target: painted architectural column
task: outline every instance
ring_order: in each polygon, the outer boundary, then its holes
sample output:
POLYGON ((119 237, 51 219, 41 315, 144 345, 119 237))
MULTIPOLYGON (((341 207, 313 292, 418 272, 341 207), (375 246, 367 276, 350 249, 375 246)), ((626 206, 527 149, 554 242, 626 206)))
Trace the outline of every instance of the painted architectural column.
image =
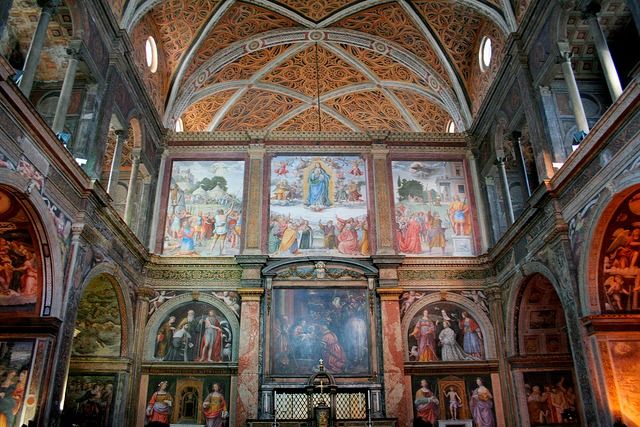
POLYGON ((381 312, 381 326, 382 346, 384 365, 384 381, 386 416, 392 418, 397 418, 399 426, 409 426, 413 412, 412 404, 411 379, 404 372, 404 357, 405 351, 401 332, 402 330, 401 323, 399 298, 403 290, 397 287, 381 287, 376 290, 380 298, 381 312))
POLYGON ((589 132, 589 127, 577 84, 571 63, 571 53, 568 46, 562 45, 560 47, 562 59, 562 63, 561 65, 563 74, 572 106, 572 108, 575 118, 578 131, 589 132))
POLYGON ((125 145, 128 136, 127 131, 123 130, 116 130, 115 132, 116 138, 113 156, 110 168, 109 179, 107 185, 107 192, 113 197, 116 188, 119 180, 120 169, 121 165, 121 161, 123 146, 125 145))
POLYGON ((134 209, 133 205, 134 201, 134 194, 136 191, 138 175, 140 160, 140 149, 134 149, 132 153, 132 165, 130 175, 128 190, 126 200, 124 219, 127 224, 131 226, 131 218, 134 209))
POLYGON ((605 36, 599 23, 596 13, 600 10, 600 5, 592 4, 598 9, 589 11, 586 15, 589 25, 589 32, 593 38, 598 56, 603 69, 603 71, 611 97, 612 101, 617 100, 622 93, 622 86, 605 36))
POLYGON ((80 51, 78 47, 73 46, 67 49, 69 60, 62 87, 59 95, 52 127, 53 132, 57 135, 64 130, 66 120, 76 75, 78 65, 80 58, 80 51))
POLYGON ((161 157, 158 170, 158 174, 156 182, 155 193, 153 204, 153 208, 151 226, 148 243, 148 249, 152 252, 159 250, 158 241, 161 246, 162 236, 157 236, 158 232, 158 223, 160 215, 162 199, 162 192, 164 184, 166 164, 169 153, 168 147, 163 147, 161 150, 161 157))
POLYGON ((563 141, 564 137, 563 133, 564 131, 558 118, 559 114, 555 102, 554 95, 549 86, 539 86, 538 90, 543 110, 545 125, 545 131, 548 139, 550 140, 553 151, 553 156, 556 163, 564 163, 567 157, 568 153, 563 141))
POLYGON ((477 166, 477 160, 473 152, 469 151, 467 155, 469 167, 469 171, 471 176, 473 189, 475 197, 476 213, 478 217, 479 229, 480 229, 481 247, 483 253, 488 250, 490 243, 489 233, 490 227, 484 196, 480 187, 478 167, 477 166))
POLYGON ((35 33, 34 33, 26 58, 23 73, 19 86, 26 97, 29 97, 33 84, 37 68, 40 60, 42 49, 46 40, 48 26, 57 6, 58 6, 61 0, 38 0, 38 5, 42 8, 35 33))
POLYGON ((494 327, 496 350, 498 358, 500 377, 500 385, 503 398, 501 399, 503 404, 501 409, 504 415, 505 425, 517 425, 516 415, 513 410, 514 406, 505 397, 515 395, 512 385, 513 384, 511 376, 510 367, 506 359, 506 331, 504 319, 503 304, 502 294, 499 286, 493 285, 485 289, 488 299, 491 322, 494 327))
POLYGON ((249 170, 247 207, 244 215, 245 221, 245 229, 244 238, 242 244, 242 253, 249 255, 256 255, 261 253, 262 237, 262 220, 264 161, 266 151, 263 144, 251 143, 248 150, 249 159, 248 166, 249 170))
POLYGON ((392 219, 390 178, 388 168, 388 157, 389 151, 386 145, 379 143, 374 143, 371 148, 373 168, 373 182, 375 206, 376 253, 379 255, 390 255, 395 254, 393 234, 393 221, 392 219))
POLYGON ((130 421, 128 425, 132 427, 136 425, 136 418, 140 417, 144 418, 145 414, 140 414, 136 413, 137 404, 140 398, 140 383, 142 354, 144 354, 144 341, 145 337, 143 331, 145 330, 149 309, 149 302, 156 294, 155 290, 149 286, 145 285, 137 288, 137 298, 134 315, 134 323, 132 333, 129 335, 133 337, 132 349, 132 365, 131 374, 129 380, 128 402, 126 406, 126 419, 130 421))
POLYGON ((240 338, 238 354, 238 365, 236 419, 235 425, 244 425, 248 419, 256 419, 258 415, 259 389, 259 373, 260 337, 260 309, 261 299, 264 289, 256 287, 237 289, 241 299, 240 332, 240 338))
POLYGON ((505 159, 503 156, 499 156, 496 161, 496 165, 498 166, 499 173, 505 206, 508 220, 510 225, 514 223, 515 221, 513 206, 509 186, 505 163, 505 159))
POLYGON ((145 234, 147 230, 145 226, 148 224, 148 210, 151 176, 147 173, 142 178, 138 188, 140 189, 139 199, 137 203, 137 216, 135 230, 136 234, 141 241, 145 241, 145 234))

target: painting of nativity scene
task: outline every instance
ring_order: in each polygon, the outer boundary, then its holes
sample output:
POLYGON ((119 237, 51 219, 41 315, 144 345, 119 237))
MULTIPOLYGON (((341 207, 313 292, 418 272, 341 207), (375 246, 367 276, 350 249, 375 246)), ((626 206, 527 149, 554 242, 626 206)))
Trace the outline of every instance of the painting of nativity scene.
POLYGON ((409 361, 420 362, 453 361, 476 361, 485 359, 484 346, 484 337, 477 321, 466 311, 454 304, 446 302, 437 302, 429 305, 419 312, 411 321, 409 325, 408 344, 409 361))
POLYGON ((165 231, 163 255, 184 256, 211 256, 234 255, 239 253, 241 231, 244 176, 244 161, 173 161, 166 211, 165 231))
POLYGON ((323 359, 326 370, 333 374, 359 375, 368 373, 370 369, 369 353, 370 343, 370 335, 367 293, 365 289, 274 289, 271 327, 270 348, 272 373, 285 375, 290 374, 310 374, 317 367, 319 359, 323 359))
POLYGON ((367 191, 366 164, 362 156, 277 156, 272 159, 270 194, 270 221, 268 231, 268 253, 276 256, 317 255, 367 256, 371 253, 367 204, 368 200, 367 191))
POLYGON ((406 255, 437 256, 469 256, 474 254, 472 223, 473 211, 462 161, 392 161, 392 171, 394 190, 395 212, 397 229, 395 238, 398 251, 406 255))

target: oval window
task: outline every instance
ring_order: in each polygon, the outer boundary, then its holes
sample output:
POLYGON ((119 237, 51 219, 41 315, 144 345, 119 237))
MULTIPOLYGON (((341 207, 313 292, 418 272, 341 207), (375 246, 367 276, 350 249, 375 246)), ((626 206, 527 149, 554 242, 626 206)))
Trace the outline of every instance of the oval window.
POLYGON ((489 67, 491 62, 492 56, 492 42, 490 38, 485 36, 482 40, 480 46, 479 56, 480 68, 484 73, 489 67))
POLYGON ((176 120, 175 127, 175 132, 183 132, 184 130, 183 122, 181 118, 179 118, 176 120))
POLYGON ((152 36, 148 36, 145 46, 146 63, 152 73, 154 73, 157 71, 158 63, 158 59, 156 42, 152 36))

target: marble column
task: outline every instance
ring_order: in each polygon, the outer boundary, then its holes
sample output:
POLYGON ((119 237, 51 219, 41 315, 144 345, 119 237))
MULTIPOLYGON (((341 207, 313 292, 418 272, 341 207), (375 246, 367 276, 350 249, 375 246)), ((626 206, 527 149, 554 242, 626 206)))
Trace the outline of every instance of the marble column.
POLYGON ((248 194, 245 222, 244 239, 242 243, 242 254, 255 255, 262 253, 262 218, 264 165, 264 159, 266 151, 263 144, 251 143, 248 150, 249 160, 247 167, 249 168, 248 194))
POLYGON ((388 157, 389 151, 386 145, 379 143, 373 143, 371 149, 373 169, 373 183, 375 203, 376 254, 381 255, 390 255, 395 254, 393 234, 393 218, 391 206, 391 196, 390 179, 388 169, 388 157))
POLYGON ((506 397, 516 396, 512 386, 513 385, 509 364, 506 358, 506 329, 504 320, 503 303, 502 294, 499 286, 494 285, 484 289, 488 297, 490 316, 494 328, 496 348, 496 353, 498 357, 498 361, 500 376, 500 387, 502 391, 503 412, 505 417, 505 425, 516 425, 515 401, 506 397))
POLYGON ((58 6, 61 0, 38 0, 38 5, 42 8, 38 23, 29 48, 25 62, 23 73, 19 86, 25 96, 29 97, 33 84, 37 68, 40 60, 42 49, 46 40, 48 26, 57 6, 58 6))
POLYGON ((115 133, 116 137, 114 150, 110 167, 109 178, 107 185, 107 192, 113 197, 116 188, 119 180, 120 169, 121 165, 121 160, 123 147, 125 144, 128 136, 127 131, 123 130, 116 130, 115 133))
POLYGON ((501 156, 497 158, 496 163, 498 167, 501 184, 507 217, 510 225, 514 223, 515 221, 513 206, 509 186, 505 163, 505 158, 501 156))
POLYGON ((124 219, 127 224, 131 226, 131 217, 133 213, 134 207, 133 205, 134 201, 134 195, 136 191, 139 167, 140 163, 140 149, 134 149, 132 153, 132 163, 129 182, 128 190, 126 199, 124 219))
POLYGON ((9 12, 12 6, 13 2, 13 0, 4 0, 0 6, 0 34, 1 36, 4 31, 4 30, 7 25, 9 16, 9 12))
POLYGON ((478 167, 477 166, 477 160, 473 152, 468 151, 467 156, 469 167, 469 172, 471 176, 472 184, 475 197, 476 213, 478 217, 478 223, 480 231, 481 249, 484 254, 488 249, 490 244, 489 232, 490 228, 484 196, 480 187, 478 167))
MULTIPOLYGON (((611 96, 612 102, 618 99, 622 93, 622 86, 605 36, 599 23, 596 13, 591 12, 586 14, 589 25, 590 33, 593 38, 600 63, 602 65, 604 76, 611 96)), ((599 9, 599 5, 596 7, 599 9)))
POLYGON ((161 156, 156 183, 154 200, 153 201, 153 208, 151 226, 148 243, 148 248, 150 252, 159 251, 158 242, 161 244, 162 240, 162 236, 157 236, 158 232, 158 225, 160 214, 162 207, 161 205, 162 201, 162 192, 164 184, 166 163, 169 155, 169 148, 163 147, 161 152, 161 156))
POLYGON ((561 66, 563 75, 564 77, 576 122, 578 131, 589 132, 589 126, 583 106, 575 77, 571 63, 571 53, 568 49, 568 46, 561 46, 562 63, 561 66), (563 50, 564 47, 567 50, 563 50))
POLYGON ((409 426, 413 412, 412 403, 411 383, 409 378, 405 377, 404 364, 406 351, 403 345, 399 298, 403 290, 397 287, 381 287, 377 289, 381 305, 382 345, 384 365, 383 369, 384 375, 385 403, 387 417, 397 418, 399 426, 409 426))
POLYGON ((142 243, 145 239, 146 230, 145 226, 148 222, 148 208, 151 178, 148 173, 140 179, 139 188, 139 199, 137 205, 137 216, 135 230, 136 234, 142 243))
POLYGON ((240 337, 238 356, 238 375, 237 384, 238 394, 236 408, 236 425, 244 425, 248 419, 256 419, 258 415, 259 389, 259 380, 260 332, 260 308, 261 298, 264 291, 262 288, 251 287, 237 289, 241 298, 240 337))
POLYGON ((138 333, 131 333, 133 339, 132 348, 132 367, 129 384, 128 403, 126 406, 126 417, 129 421, 129 426, 136 425, 135 421, 137 417, 144 417, 144 414, 137 414, 135 410, 139 399, 140 390, 141 362, 143 358, 144 350, 144 334, 140 332, 145 330, 147 319, 149 312, 149 302, 156 294, 155 290, 149 286, 144 285, 136 289, 137 298, 134 315, 134 320, 133 331, 141 331, 138 333))
POLYGON ((66 50, 69 56, 68 65, 60 93, 52 126, 53 132, 57 135, 64 130, 66 120, 76 75, 78 65, 80 58, 80 50, 76 47, 71 47, 66 50))

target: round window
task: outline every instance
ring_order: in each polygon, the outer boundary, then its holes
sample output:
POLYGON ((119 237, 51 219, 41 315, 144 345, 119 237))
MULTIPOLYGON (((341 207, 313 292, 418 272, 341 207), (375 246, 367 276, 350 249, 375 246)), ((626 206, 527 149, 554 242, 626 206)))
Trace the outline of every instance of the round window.
POLYGON ((158 63, 158 59, 156 42, 152 36, 149 36, 146 42, 145 46, 146 64, 150 69, 153 74, 157 71, 158 63))
POLYGON ((480 69, 484 72, 489 68, 491 62, 492 56, 492 43, 491 39, 485 36, 482 40, 480 45, 479 56, 480 69))

